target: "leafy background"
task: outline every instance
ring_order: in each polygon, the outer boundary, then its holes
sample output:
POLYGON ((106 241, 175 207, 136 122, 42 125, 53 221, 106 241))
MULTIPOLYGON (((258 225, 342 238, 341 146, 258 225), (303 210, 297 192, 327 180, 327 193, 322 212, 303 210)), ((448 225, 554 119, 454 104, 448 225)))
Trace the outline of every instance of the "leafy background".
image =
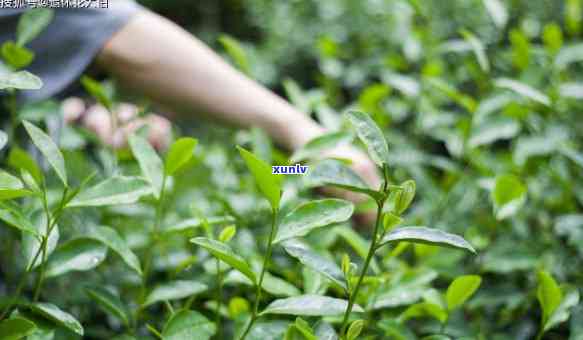
MULTIPOLYGON (((559 284, 569 311, 545 334, 545 339, 582 339, 583 307, 579 302, 583 248, 582 108, 583 86, 582 3, 578 0, 554 1, 535 0, 399 1, 368 0, 300 1, 179 1, 145 0, 141 3, 175 20, 220 51, 240 69, 287 97, 292 103, 333 130, 347 128, 336 113, 354 107, 369 113, 381 127, 389 144, 391 179, 397 184, 412 177, 418 185, 415 201, 403 217, 408 225, 424 225, 462 235, 477 249, 478 256, 432 246, 402 243, 379 254, 361 302, 368 308, 363 338, 414 339, 443 330, 434 312, 419 312, 421 317, 408 319, 412 306, 432 300, 460 275, 481 275, 481 286, 462 308, 452 313, 444 329, 451 337, 479 339, 534 339, 544 317, 539 291, 549 272, 559 284)), ((215 317, 216 265, 205 251, 188 243, 188 238, 218 232, 233 222, 238 231, 229 244, 254 265, 261 262, 270 222, 269 205, 260 199, 233 144, 247 145, 267 162, 286 164, 288 155, 273 148, 262 132, 212 131, 198 125, 176 133, 193 135, 200 140, 194 159, 169 182, 162 224, 163 236, 153 245, 144 232, 153 228, 155 200, 146 197, 137 204, 67 211, 61 218, 59 247, 83 234, 90 225, 106 225, 116 229, 141 261, 152 251, 151 287, 179 280, 195 280, 207 288, 194 292, 189 284, 183 299, 173 302, 175 309, 185 304, 213 321, 215 317), (229 215, 233 220, 206 226, 200 220, 229 215)), ((106 287, 122 298, 124 308, 137 309, 140 279, 119 256, 108 255, 95 270, 59 274, 47 280, 41 296, 79 318, 87 338, 107 338, 127 332, 122 319, 100 309, 86 287, 106 287)), ((320 275, 301 266, 280 249, 275 249, 270 273, 284 281, 270 296, 293 296, 300 292, 341 297, 341 291, 320 275)), ((96 180, 110 177, 103 149, 75 128, 66 128, 60 139, 71 181, 78 183, 97 168, 96 180)), ((311 234, 304 240, 325 257, 340 263, 344 252, 361 265, 362 247, 372 228, 353 229, 343 223, 311 234)), ((28 258, 21 256, 25 242, 15 230, 2 228, 0 294, 13 292, 28 258)), ((227 274, 223 299, 224 334, 231 336, 253 303, 253 290, 239 277, 227 274)), ((296 178, 287 181, 282 210, 286 211, 314 195, 296 178)), ((170 313, 161 302, 144 308, 142 319, 161 331, 170 313)), ((294 318, 268 318, 259 325, 266 333, 256 338, 280 338, 294 318)), ((130 152, 120 154, 124 174, 140 174, 130 152)), ((153 336, 142 323, 137 329, 138 339, 153 336)), ((51 175, 50 193, 58 197, 57 177, 51 175)), ((56 338, 73 338, 73 332, 57 329, 56 338)), ((44 104, 46 114, 36 121, 51 120, 51 104, 44 104)), ((21 203, 27 212, 34 212, 37 207, 26 199, 21 203)), ((30 111, 24 108, 18 114, 31 120, 30 111)), ((313 327, 319 319, 306 317, 313 327)))

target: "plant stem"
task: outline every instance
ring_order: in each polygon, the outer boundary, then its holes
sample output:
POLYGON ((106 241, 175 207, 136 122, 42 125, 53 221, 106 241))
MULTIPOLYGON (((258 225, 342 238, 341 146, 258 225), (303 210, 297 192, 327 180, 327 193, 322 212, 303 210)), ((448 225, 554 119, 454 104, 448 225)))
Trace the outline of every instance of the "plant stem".
POLYGON ((253 325, 258 318, 259 303, 260 303, 262 292, 262 285, 265 274, 268 266, 272 251, 273 245, 273 241, 277 232, 277 228, 278 210, 273 208, 272 215, 273 219, 268 242, 267 251, 264 258, 262 269, 260 275, 259 280, 256 286, 256 298, 252 312, 251 318, 245 330, 239 340, 244 340, 250 331, 253 325))
POLYGON ((216 313, 216 318, 215 322, 217 330, 217 339, 222 339, 221 319, 221 315, 220 313, 221 309, 222 294, 223 284, 222 279, 223 281, 222 273, 220 267, 220 262, 217 258, 216 260, 217 276, 217 285, 218 283, 217 292, 217 305, 215 313, 216 313))
MULTIPOLYGON (((40 295, 41 288, 44 282, 45 276, 46 264, 48 255, 48 251, 47 249, 50 236, 53 230, 56 226, 56 223, 65 203, 66 197, 69 189, 65 187, 59 204, 52 217, 50 210, 48 206, 48 201, 45 188, 43 196, 43 204, 47 220, 46 233, 43 237, 41 245, 42 253, 42 258, 41 260, 39 278, 38 278, 33 297, 33 301, 37 301, 40 295)), ((35 263, 33 261, 33 266, 35 263)))
POLYGON ((349 297, 348 305, 344 315, 341 327, 341 336, 343 339, 346 330, 348 319, 352 310, 358 295, 359 290, 365 275, 366 275, 368 268, 376 250, 377 242, 377 236, 381 223, 381 217, 384 204, 384 200, 380 200, 382 201, 377 202, 377 210, 375 226, 372 241, 366 258, 364 264, 357 282, 352 292, 349 297))

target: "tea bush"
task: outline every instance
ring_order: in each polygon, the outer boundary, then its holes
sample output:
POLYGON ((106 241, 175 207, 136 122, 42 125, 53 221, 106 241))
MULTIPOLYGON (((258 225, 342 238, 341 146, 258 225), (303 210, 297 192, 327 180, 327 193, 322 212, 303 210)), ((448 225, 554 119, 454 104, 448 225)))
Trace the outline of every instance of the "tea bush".
MULTIPOLYGON (((198 2, 189 8, 221 18, 241 17, 237 24, 226 28, 206 17, 201 34, 222 49, 235 66, 260 81, 282 90, 294 105, 311 114, 331 131, 290 155, 276 149, 260 130, 234 131, 203 126, 182 128, 168 151, 160 154, 145 141, 142 130, 131 137, 125 150, 111 150, 81 128, 61 125, 58 100, 22 106, 16 101, 18 90, 41 88, 42 80, 24 70, 34 57, 26 46, 51 18, 51 11, 29 11, 15 42, 4 42, 0 52, 5 65, 0 81, 9 118, 0 137, 4 162, 0 176, 1 263, 0 278, 0 339, 150 338, 173 339, 583 339, 583 306, 580 302, 583 233, 582 120, 578 117, 583 93, 580 62, 583 58, 581 0, 529 1, 474 0, 453 2, 435 1, 253 1, 244 2, 198 2), (347 167, 346 160, 322 159, 325 149, 352 142, 366 150, 382 175, 383 185, 372 189, 347 167), (326 185, 356 192, 370 198, 356 205, 341 199, 320 197, 313 188, 326 185), (270 164, 291 165, 304 161, 309 167, 307 176, 272 175, 270 164), (357 226, 350 218, 358 212, 374 209, 377 217, 372 225, 357 226)), ((120 96, 108 85, 85 78, 82 83, 92 97, 114 113, 120 96)), ((176 4, 152 0, 145 3, 173 17, 176 4)))

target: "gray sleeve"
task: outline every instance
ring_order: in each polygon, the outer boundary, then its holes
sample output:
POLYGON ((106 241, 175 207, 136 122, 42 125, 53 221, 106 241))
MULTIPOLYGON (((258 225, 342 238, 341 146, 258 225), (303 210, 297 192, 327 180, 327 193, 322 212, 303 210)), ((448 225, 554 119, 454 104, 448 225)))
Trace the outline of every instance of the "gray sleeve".
MULTIPOLYGON (((109 0, 109 9, 56 9, 54 19, 45 30, 27 46, 35 52, 35 61, 26 69, 40 77, 44 83, 43 89, 33 91, 21 91, 21 99, 25 101, 36 101, 45 99, 60 93, 77 80, 92 61, 109 38, 126 24, 133 15, 140 10, 140 6, 131 1, 109 0)), ((0 17, 0 43, 9 39, 14 39, 16 24, 20 10, 11 13, 5 12, 0 17)))

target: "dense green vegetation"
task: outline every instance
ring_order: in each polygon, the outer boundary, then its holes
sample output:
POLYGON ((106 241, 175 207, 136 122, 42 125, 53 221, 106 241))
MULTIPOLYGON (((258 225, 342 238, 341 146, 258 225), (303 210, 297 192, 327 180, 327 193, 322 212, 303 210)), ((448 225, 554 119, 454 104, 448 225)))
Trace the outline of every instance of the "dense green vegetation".
MULTIPOLYGON (((126 150, 113 151, 80 127, 53 124, 59 117, 58 101, 22 106, 15 101, 18 90, 42 87, 42 81, 24 70, 33 58, 26 46, 50 18, 49 11, 30 12, 15 42, 2 42, 1 55, 6 69, 0 77, 8 119, 0 136, 2 159, 0 186, 0 338, 57 339, 156 339, 337 339, 583 339, 582 267, 583 263, 583 121, 581 115, 583 92, 583 2, 579 0, 357 1, 174 1, 150 0, 143 3, 179 21, 219 49, 242 71, 277 90, 332 131, 291 155, 275 148, 263 132, 176 128, 176 140, 168 151, 158 154, 139 133, 132 137, 126 150), (340 161, 319 159, 323 149, 350 141, 366 150, 378 166, 384 182, 380 188, 369 188, 340 161), (366 194, 371 200, 358 205, 339 199, 321 197, 311 188, 326 184, 366 194), (310 167, 308 176, 272 176, 270 164, 292 164, 304 160, 310 167), (374 224, 357 227, 350 216, 372 208, 378 213, 374 224)), ((86 78, 83 83, 90 95, 113 112, 121 96, 110 83, 101 84, 86 78)))

